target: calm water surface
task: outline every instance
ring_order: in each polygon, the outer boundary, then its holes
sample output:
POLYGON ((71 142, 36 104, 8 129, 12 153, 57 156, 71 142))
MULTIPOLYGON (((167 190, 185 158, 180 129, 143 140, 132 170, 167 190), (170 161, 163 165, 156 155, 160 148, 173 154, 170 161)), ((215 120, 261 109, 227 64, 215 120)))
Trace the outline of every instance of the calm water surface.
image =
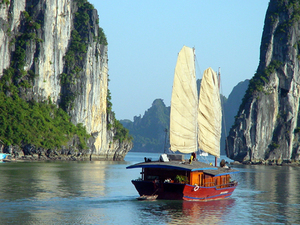
POLYGON ((269 224, 300 224, 300 167, 240 166, 233 166, 239 169, 240 173, 234 175, 234 179, 239 180, 239 185, 230 199, 217 201, 205 202, 165 201, 137 201, 138 194, 129 180, 139 178, 140 169, 124 169, 130 164, 142 161, 145 156, 157 159, 159 154, 129 153, 126 157, 124 162, 48 162, 0 163, 0 224, 145 224, 269 224))

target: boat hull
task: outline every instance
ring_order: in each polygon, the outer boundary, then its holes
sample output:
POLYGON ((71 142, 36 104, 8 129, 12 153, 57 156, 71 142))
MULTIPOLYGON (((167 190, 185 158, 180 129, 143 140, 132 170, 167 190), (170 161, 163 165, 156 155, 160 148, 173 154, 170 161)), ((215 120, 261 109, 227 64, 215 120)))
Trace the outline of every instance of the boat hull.
POLYGON ((187 184, 173 183, 157 183, 149 181, 133 180, 132 182, 140 195, 140 196, 147 195, 149 196, 154 195, 158 195, 157 199, 176 200, 199 201, 208 201, 212 200, 225 199, 230 197, 235 189, 238 183, 234 183, 227 185, 223 188, 211 187, 196 187, 192 185, 187 184))

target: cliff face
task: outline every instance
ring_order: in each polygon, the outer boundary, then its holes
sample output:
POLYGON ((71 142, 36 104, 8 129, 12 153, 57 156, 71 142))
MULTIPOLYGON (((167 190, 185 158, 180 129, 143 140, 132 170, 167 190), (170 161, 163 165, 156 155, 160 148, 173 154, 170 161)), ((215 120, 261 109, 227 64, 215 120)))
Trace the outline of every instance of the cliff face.
POLYGON ((233 89, 228 97, 228 99, 225 99, 225 97, 221 95, 223 118, 224 116, 224 125, 222 124, 221 147, 221 155, 225 155, 227 153, 225 152, 226 140, 227 136, 230 129, 234 123, 235 116, 236 116, 239 109, 239 107, 242 101, 242 97, 243 97, 247 89, 249 82, 249 80, 245 80, 238 83, 233 89))
POLYGON ((85 0, 11 0, 9 4, 5 1, 0 4, 0 78, 4 75, 5 70, 12 66, 22 72, 14 79, 18 82, 32 79, 32 86, 24 88, 20 86, 19 90, 20 96, 28 101, 33 100, 40 102, 48 100, 67 111, 71 117, 71 121, 75 124, 81 123, 85 126, 87 131, 92 137, 89 141, 90 153, 102 159, 122 159, 131 148, 132 143, 119 143, 114 137, 116 131, 113 127, 107 130, 107 123, 115 123, 107 113, 108 66, 107 45, 103 40, 102 31, 98 24, 98 15, 96 10, 85 0))
POLYGON ((271 0, 266 15, 260 50, 260 62, 255 76, 251 79, 235 122, 229 133, 228 140, 227 156, 235 160, 257 162, 283 160, 291 161, 295 160, 299 160, 300 147, 299 142, 299 116, 300 78, 299 73, 300 45, 300 11, 299 1, 277 0, 271 0))

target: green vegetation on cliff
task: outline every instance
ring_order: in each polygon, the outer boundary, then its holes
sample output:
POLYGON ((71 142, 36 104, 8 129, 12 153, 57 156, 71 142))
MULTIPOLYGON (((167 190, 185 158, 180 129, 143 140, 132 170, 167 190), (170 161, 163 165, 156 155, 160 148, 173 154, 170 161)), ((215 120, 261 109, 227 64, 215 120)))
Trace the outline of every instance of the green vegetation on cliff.
POLYGON ((31 83, 37 75, 31 70, 27 71, 24 70, 26 54, 26 48, 33 44, 38 44, 41 40, 36 37, 37 30, 40 29, 40 24, 33 19, 28 12, 24 11, 23 15, 25 19, 24 32, 20 34, 15 38, 13 42, 15 46, 15 50, 12 56, 12 60, 9 68, 4 70, 0 82, 0 92, 4 92, 8 95, 13 96, 18 96, 20 89, 27 88, 31 88, 31 83))
POLYGON ((4 4, 9 5, 10 4, 10 0, 0 0, 0 8, 1 6, 2 5, 4 4))
POLYGON ((119 140, 120 142, 127 141, 132 141, 133 137, 129 134, 129 130, 125 128, 124 127, 122 123, 115 118, 115 114, 112 110, 111 95, 109 90, 108 89, 107 96, 107 100, 106 98, 107 106, 107 116, 112 115, 113 119, 113 123, 111 124, 108 120, 107 123, 107 129, 109 130, 113 128, 114 128, 116 132, 114 138, 114 140, 119 140))
POLYGON ((12 43, 15 45, 15 50, 12 56, 11 66, 3 72, 0 82, 0 123, 1 127, 0 134, 0 141, 6 145, 18 145, 21 147, 28 144, 47 149, 59 148, 64 145, 76 134, 80 141, 80 146, 77 146, 82 149, 87 148, 86 140, 89 136, 82 124, 75 125, 70 122, 70 118, 67 113, 51 104, 51 100, 39 103, 33 101, 27 102, 20 97, 20 93, 25 92, 26 88, 31 88, 33 80, 37 76, 32 70, 26 71, 24 70, 26 54, 26 48, 32 45, 37 45, 38 49, 41 41, 37 36, 37 32, 41 27, 39 23, 33 18, 33 12, 31 6, 23 13, 24 19, 24 32, 17 36, 12 43))
MULTIPOLYGON (((73 109, 75 100, 79 93, 75 92, 72 87, 76 82, 77 79, 80 79, 79 73, 82 71, 81 63, 85 56, 87 51, 88 46, 87 46, 89 34, 93 29, 90 23, 91 18, 90 17, 91 11, 95 8, 86 0, 76 0, 78 8, 78 10, 75 14, 74 30, 72 30, 71 37, 71 41, 69 45, 68 51, 64 57, 65 63, 64 73, 60 74, 60 81, 62 86, 61 103, 61 107, 65 110, 73 109)), ((102 28, 99 27, 99 30, 97 38, 95 38, 95 33, 93 41, 97 40, 96 41, 100 44, 107 45, 107 40, 102 28)))
POLYGON ((64 145, 76 134, 79 138, 81 143, 79 147, 82 149, 86 149, 86 140, 89 136, 81 123, 76 126, 70 122, 70 118, 66 112, 52 104, 48 102, 38 103, 33 101, 28 103, 18 97, 13 98, 11 97, 7 97, 2 91, 0 94, 0 139, 3 145, 18 145, 21 147, 28 144, 34 145, 38 148, 41 147, 47 149, 59 148, 64 145))
MULTIPOLYGON (((242 103, 240 106, 239 112, 241 112, 242 109, 244 109, 245 105, 248 101, 248 100, 252 98, 255 93, 262 92, 264 91, 264 87, 269 81, 270 75, 276 71, 282 64, 282 62, 273 60, 268 67, 261 72, 256 72, 253 78, 250 80, 248 88, 243 98, 242 103)), ((267 94, 266 92, 263 93, 267 94)))

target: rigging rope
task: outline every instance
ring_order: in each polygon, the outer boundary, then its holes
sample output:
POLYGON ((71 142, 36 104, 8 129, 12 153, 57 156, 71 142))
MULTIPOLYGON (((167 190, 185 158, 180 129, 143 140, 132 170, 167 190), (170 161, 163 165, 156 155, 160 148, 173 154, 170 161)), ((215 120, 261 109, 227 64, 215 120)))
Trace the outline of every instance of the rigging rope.
MULTIPOLYGON (((227 132, 226 125, 225 113, 224 106, 224 102, 221 97, 221 101, 222 117, 224 130, 225 140, 225 147, 226 145, 225 149, 228 149, 227 132)), ((225 97, 222 93, 223 93, 222 85, 220 81, 220 94, 225 97)), ((227 155, 227 150, 226 152, 226 157, 227 155)))

